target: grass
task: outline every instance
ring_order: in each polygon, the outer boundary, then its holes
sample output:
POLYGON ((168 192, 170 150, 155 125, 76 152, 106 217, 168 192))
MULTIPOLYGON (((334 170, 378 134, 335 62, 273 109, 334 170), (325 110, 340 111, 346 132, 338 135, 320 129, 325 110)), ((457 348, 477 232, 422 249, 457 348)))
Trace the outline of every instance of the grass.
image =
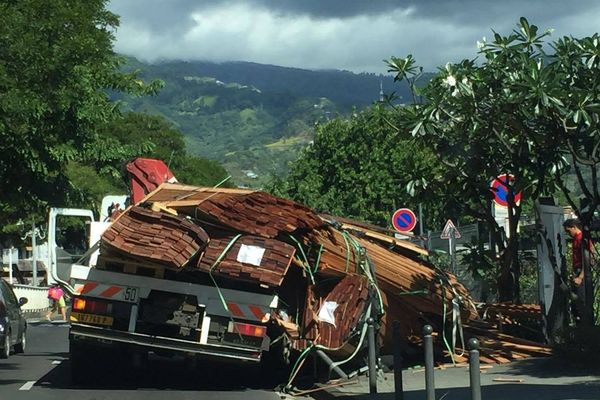
POLYGON ((273 150, 284 149, 300 144, 308 142, 306 136, 300 135, 292 137, 283 138, 275 142, 265 145, 265 147, 273 150))

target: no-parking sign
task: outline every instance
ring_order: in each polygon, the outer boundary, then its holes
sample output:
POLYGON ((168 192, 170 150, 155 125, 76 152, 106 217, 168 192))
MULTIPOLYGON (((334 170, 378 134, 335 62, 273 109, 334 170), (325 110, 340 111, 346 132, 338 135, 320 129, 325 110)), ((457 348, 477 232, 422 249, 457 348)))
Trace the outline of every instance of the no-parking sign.
POLYGON ((416 225, 417 221, 416 216, 413 211, 407 208, 400 208, 393 213, 392 219, 392 223, 394 227, 398 232, 403 233, 409 232, 413 230, 416 225))
MULTIPOLYGON (((506 185, 507 181, 507 174, 502 174, 493 180, 491 184, 491 188, 494 194, 494 201, 498 206, 508 207, 508 189, 506 185)), ((521 197, 521 192, 519 192, 514 194, 514 198, 515 204, 519 204, 521 197)), ((511 173, 508 176, 508 182, 511 183, 514 181, 514 177, 511 173)))

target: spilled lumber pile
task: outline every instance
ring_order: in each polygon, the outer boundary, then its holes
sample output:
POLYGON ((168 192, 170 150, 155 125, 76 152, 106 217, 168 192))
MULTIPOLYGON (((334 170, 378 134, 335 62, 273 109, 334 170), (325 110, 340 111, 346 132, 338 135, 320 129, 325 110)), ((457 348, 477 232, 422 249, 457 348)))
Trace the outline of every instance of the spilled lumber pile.
POLYGON ((539 325, 542 321, 541 307, 537 304, 523 304, 497 303, 495 304, 486 304, 481 306, 483 319, 496 325, 501 330, 503 325, 507 324, 512 325, 539 325))
POLYGON ((480 350, 482 362, 493 363, 507 363, 513 360, 522 358, 548 356, 552 354, 551 348, 541 343, 505 334, 494 328, 494 326, 484 321, 473 321, 465 326, 465 332, 471 337, 477 337, 480 342, 480 350))
POLYGON ((344 341, 359 322, 369 295, 368 282, 365 277, 357 275, 346 275, 323 300, 324 304, 333 303, 337 305, 343 318, 337 319, 335 325, 317 317, 321 304, 319 293, 313 287, 309 287, 306 299, 306 304, 304 320, 309 322, 304 327, 304 338, 300 340, 295 340, 292 344, 294 348, 300 350, 308 347, 310 341, 320 343, 331 349, 339 349, 344 345, 344 341))
MULTIPOLYGON (((177 184, 164 183, 137 204, 125 210, 102 236, 98 268, 108 264, 102 260, 118 259, 137 265, 147 264, 153 270, 159 267, 169 271, 168 279, 187 279, 191 276, 209 276, 216 282, 243 283, 244 290, 273 290, 281 299, 279 309, 272 310, 270 323, 289 339, 293 350, 302 351, 316 344, 329 352, 332 358, 346 357, 361 345, 367 318, 374 317, 378 322, 384 354, 392 349, 392 321, 399 320, 401 324, 401 335, 405 345, 418 344, 423 325, 430 324, 440 333, 448 328, 446 321, 458 321, 472 329, 493 354, 503 348, 518 356, 539 353, 534 345, 508 341, 502 334, 491 331, 487 335, 481 332, 478 313, 467 291, 453 275, 435 268, 427 259, 427 251, 413 243, 396 239, 385 230, 366 224, 316 213, 303 205, 258 191, 235 189, 202 188, 177 184)), ((144 270, 123 268, 123 272, 144 270)), ((500 358, 490 355, 490 360, 500 358)))

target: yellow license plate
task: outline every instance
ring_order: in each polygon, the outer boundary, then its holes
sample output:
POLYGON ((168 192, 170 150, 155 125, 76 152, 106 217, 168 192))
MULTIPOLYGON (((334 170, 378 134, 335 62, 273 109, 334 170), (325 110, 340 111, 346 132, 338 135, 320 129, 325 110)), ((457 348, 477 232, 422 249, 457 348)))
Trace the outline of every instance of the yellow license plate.
POLYGON ((97 325, 112 326, 113 322, 113 317, 75 312, 72 312, 70 316, 70 321, 75 322, 94 324, 97 325))

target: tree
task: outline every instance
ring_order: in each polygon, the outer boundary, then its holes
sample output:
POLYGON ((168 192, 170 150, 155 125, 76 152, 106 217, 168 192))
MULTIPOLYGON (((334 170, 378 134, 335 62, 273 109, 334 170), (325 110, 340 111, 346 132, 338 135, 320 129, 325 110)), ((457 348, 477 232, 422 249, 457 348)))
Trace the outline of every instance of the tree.
MULTIPOLYGON (((598 168, 600 161, 600 35, 596 34, 583 38, 563 37, 553 44, 554 54, 548 67, 556 83, 554 96, 555 100, 548 105, 548 113, 555 123, 556 129, 552 132, 555 140, 562 144, 557 150, 568 163, 568 168, 554 170, 554 180, 582 223, 585 243, 582 249, 587 249, 594 217, 600 205, 600 198, 598 174, 598 168), (568 188, 569 172, 574 172, 580 195, 577 199, 568 188)), ((594 291, 591 272, 590 257, 584 257, 586 297, 586 309, 584 313, 584 323, 591 325, 594 321, 593 295, 594 291)))
MULTIPOLYGON (((443 172, 447 196, 461 200, 462 212, 486 223, 499 249, 501 264, 499 279, 499 294, 502 301, 520 299, 518 280, 520 271, 517 254, 518 244, 517 224, 521 214, 521 205, 515 202, 514 194, 521 190, 526 198, 536 198, 545 188, 546 169, 557 163, 551 151, 544 151, 545 125, 535 113, 539 98, 530 89, 539 73, 531 77, 531 71, 538 71, 541 55, 542 38, 549 33, 537 34, 537 28, 522 24, 522 29, 507 38, 497 34, 493 43, 485 45, 480 51, 486 60, 481 64, 474 60, 465 60, 456 64, 446 64, 423 90, 413 89, 425 100, 404 112, 415 136, 435 153, 446 167, 443 172), (494 217, 491 205, 493 194, 490 190, 490 182, 500 174, 512 174, 515 181, 507 180, 509 231, 504 234, 494 217), (534 147, 539 151, 531 152, 534 147)), ((399 81, 415 75, 414 59, 410 56, 404 59, 392 58, 388 65, 399 81)))
POLYGON ((10 1, 0 1, 0 144, 0 179, 3 183, 3 189, 0 193, 0 218, 7 223, 32 212, 41 213, 48 204, 67 205, 73 198, 74 189, 66 174, 67 165, 71 162, 81 161, 90 149, 109 152, 118 149, 95 146, 100 140, 95 128, 118 114, 116 104, 110 102, 107 90, 120 91, 137 95, 152 93, 161 85, 158 81, 146 84, 137 78, 137 72, 121 73, 119 68, 123 60, 113 52, 114 31, 118 25, 118 17, 106 10, 106 0, 92 0, 83 2, 28 0, 10 1))
MULTIPOLYGON (((163 117, 149 114, 129 112, 100 126, 96 129, 99 136, 93 147, 88 147, 84 153, 82 162, 70 162, 67 171, 67 177, 79 190, 81 197, 77 206, 92 207, 97 212, 103 197, 109 194, 127 193, 128 188, 127 175, 125 164, 138 156, 163 160, 181 183, 200 186, 213 186, 224 180, 228 176, 225 170, 218 162, 189 155, 186 150, 183 134, 163 117), (104 149, 114 149, 109 151, 104 149)), ((223 186, 231 187, 233 183, 226 181, 223 186)))
MULTIPOLYGON (((598 162, 599 140, 600 47, 598 35, 583 39, 563 38, 552 44, 553 53, 544 53, 545 40, 551 31, 541 32, 522 17, 517 28, 507 37, 494 32, 494 40, 480 45, 481 60, 466 60, 440 68, 438 75, 422 90, 415 89, 423 100, 403 111, 415 137, 432 150, 447 167, 447 194, 469 199, 464 204, 464 212, 488 223, 501 249, 501 270, 500 291, 503 300, 519 300, 518 279, 517 235, 516 228, 521 210, 521 204, 515 204, 514 193, 522 190, 524 199, 535 199, 543 193, 552 194, 559 187, 569 199, 567 179, 570 164, 575 170, 588 207, 580 209, 573 199, 569 201, 588 229, 592 215, 599 203, 596 169, 598 162), (492 218, 489 205, 492 194, 489 189, 490 180, 502 173, 514 174, 514 182, 505 182, 509 187, 510 238, 505 242, 500 239, 500 229, 492 218), (579 170, 584 166, 591 169, 589 182, 579 170)), ((413 57, 393 58, 387 63, 398 81, 418 75, 413 57)))
POLYGON ((406 191, 406 186, 414 177, 435 174, 436 168, 432 162, 433 156, 416 145, 408 132, 396 132, 390 123, 395 117, 395 113, 379 103, 362 112, 355 112, 349 119, 335 118, 328 122, 317 126, 314 142, 303 151, 297 160, 291 164, 291 170, 285 181, 278 181, 269 189, 279 194, 290 197, 320 211, 386 226, 390 226, 391 217, 395 209, 404 206, 416 207, 421 200, 427 206, 431 202, 426 198, 411 198, 406 191))

